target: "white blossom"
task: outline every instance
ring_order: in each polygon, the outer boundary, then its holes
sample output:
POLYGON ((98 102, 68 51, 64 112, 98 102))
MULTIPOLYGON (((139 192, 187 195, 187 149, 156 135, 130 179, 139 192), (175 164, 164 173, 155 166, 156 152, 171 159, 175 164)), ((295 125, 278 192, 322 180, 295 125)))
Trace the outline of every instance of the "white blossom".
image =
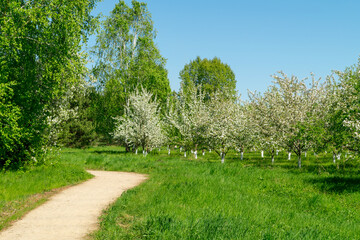
POLYGON ((159 113, 159 104, 153 99, 153 95, 142 88, 141 93, 137 90, 129 96, 129 98, 125 107, 125 114, 116 118, 116 128, 113 134, 115 139, 119 139, 125 142, 126 144, 131 145, 135 148, 142 147, 145 155, 148 149, 151 148, 162 145, 165 139, 162 129, 162 124, 159 113))

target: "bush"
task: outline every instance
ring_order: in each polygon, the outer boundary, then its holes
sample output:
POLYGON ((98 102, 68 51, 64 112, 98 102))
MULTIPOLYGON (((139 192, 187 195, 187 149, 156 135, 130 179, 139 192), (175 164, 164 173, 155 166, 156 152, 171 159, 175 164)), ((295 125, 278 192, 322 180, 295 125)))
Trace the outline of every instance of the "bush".
POLYGON ((13 92, 11 86, 14 84, 4 83, 0 83, 0 167, 7 167, 13 163, 19 155, 23 155, 25 158, 27 154, 28 155, 26 151, 24 151, 24 147, 22 143, 22 137, 23 139, 21 128, 19 127, 17 122, 21 115, 19 107, 11 104, 9 100, 13 97, 13 92))

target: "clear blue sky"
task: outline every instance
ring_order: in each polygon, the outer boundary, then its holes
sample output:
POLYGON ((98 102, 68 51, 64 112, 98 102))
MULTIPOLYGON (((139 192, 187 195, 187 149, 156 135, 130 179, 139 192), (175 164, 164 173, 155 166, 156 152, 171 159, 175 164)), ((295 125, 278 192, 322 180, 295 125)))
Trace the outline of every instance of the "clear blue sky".
MULTIPOLYGON (((183 67, 197 56, 204 58, 218 57, 230 66, 236 75, 237 89, 246 100, 247 89, 263 92, 270 85, 272 80, 270 76, 281 70, 290 75, 295 75, 301 78, 307 77, 312 72, 319 77, 324 77, 334 70, 343 70, 348 66, 355 64, 360 54, 360 0, 265 0, 176 0, 142 0, 147 3, 157 34, 156 43, 163 57, 167 59, 167 66, 171 89, 178 91, 180 85, 179 72, 183 67)), ((107 16, 119 0, 105 0, 97 4, 94 14, 101 12, 107 16)), ((131 1, 127 0, 126 4, 131 5, 131 1)))

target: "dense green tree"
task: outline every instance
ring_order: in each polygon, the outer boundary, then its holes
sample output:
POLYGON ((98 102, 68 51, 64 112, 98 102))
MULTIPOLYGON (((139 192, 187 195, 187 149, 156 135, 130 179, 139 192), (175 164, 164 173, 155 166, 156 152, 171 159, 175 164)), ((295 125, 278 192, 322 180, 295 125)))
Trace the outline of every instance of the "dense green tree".
POLYGON ((11 103, 11 99, 13 95, 12 89, 10 84, 0 83, 0 165, 4 165, 6 166, 15 160, 18 155, 13 154, 23 147, 21 141, 23 137, 22 133, 22 129, 18 125, 18 120, 21 115, 19 107, 16 106, 11 103))
POLYGON ((90 13, 95 4, 96 0, 67 1, 57 0, 38 0, 34 1, 24 0, 7 0, 0 3, 0 83, 15 83, 8 86, 13 94, 11 98, 6 98, 7 103, 19 110, 15 121, 18 127, 22 129, 22 135, 19 146, 16 151, 11 151, 11 157, 19 162, 24 162, 36 156, 40 156, 46 140, 47 118, 52 112, 52 104, 55 99, 61 98, 66 82, 74 78, 82 68, 83 64, 81 50, 81 44, 87 40, 87 35, 93 28, 95 22, 90 13))
POLYGON ((49 131, 49 139, 54 145, 58 145, 72 147, 83 147, 88 145, 95 141, 96 137, 92 111, 92 104, 95 100, 96 94, 95 88, 91 86, 83 79, 72 84, 65 93, 65 95, 57 105, 57 109, 52 116, 48 118, 50 124, 49 131))
POLYGON ((97 37, 97 41, 93 53, 97 60, 93 70, 94 74, 99 81, 98 85, 103 99, 99 99, 99 107, 98 111, 101 117, 96 119, 103 122, 97 122, 97 130, 102 133, 110 139, 110 134, 114 129, 114 122, 113 117, 123 113, 126 100, 130 94, 141 86, 152 93, 158 99, 163 107, 171 91, 165 67, 165 60, 161 55, 154 41, 156 36, 151 17, 146 4, 133 0, 132 7, 127 6, 124 1, 119 1, 111 13, 102 24, 102 29, 97 37))
POLYGON ((222 63, 220 59, 216 57, 210 60, 206 58, 202 59, 198 56, 196 59, 185 65, 183 69, 180 72, 180 78, 184 89, 191 85, 195 85, 196 86, 201 85, 203 90, 207 95, 208 99, 214 92, 228 92, 227 95, 234 96, 236 95, 236 82, 235 75, 228 64, 222 63))

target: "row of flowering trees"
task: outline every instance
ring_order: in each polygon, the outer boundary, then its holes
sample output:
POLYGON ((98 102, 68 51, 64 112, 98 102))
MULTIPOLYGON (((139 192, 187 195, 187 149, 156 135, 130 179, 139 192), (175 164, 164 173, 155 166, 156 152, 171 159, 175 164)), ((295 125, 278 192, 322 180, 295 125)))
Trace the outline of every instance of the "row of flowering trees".
POLYGON ((129 97, 124 115, 116 118, 117 127, 113 135, 124 143, 127 147, 136 150, 139 146, 146 151, 162 145, 178 145, 184 148, 185 154, 191 150, 195 153, 195 158, 200 149, 212 149, 220 156, 223 163, 228 150, 235 149, 241 152, 241 159, 245 150, 255 148, 267 152, 271 157, 273 163, 276 152, 280 149, 295 153, 298 159, 298 167, 301 168, 301 155, 308 150, 318 151, 323 150, 333 151, 334 159, 345 150, 359 151, 360 134, 360 99, 359 95, 360 87, 359 67, 352 67, 343 72, 337 72, 338 82, 332 76, 322 82, 311 75, 311 83, 307 79, 301 80, 294 76, 289 77, 282 72, 274 76, 273 84, 262 94, 249 92, 249 102, 241 101, 239 97, 226 91, 216 92, 211 95, 204 93, 201 86, 189 85, 180 89, 179 93, 169 99, 166 110, 161 112, 155 97, 145 90, 135 92, 129 97))

